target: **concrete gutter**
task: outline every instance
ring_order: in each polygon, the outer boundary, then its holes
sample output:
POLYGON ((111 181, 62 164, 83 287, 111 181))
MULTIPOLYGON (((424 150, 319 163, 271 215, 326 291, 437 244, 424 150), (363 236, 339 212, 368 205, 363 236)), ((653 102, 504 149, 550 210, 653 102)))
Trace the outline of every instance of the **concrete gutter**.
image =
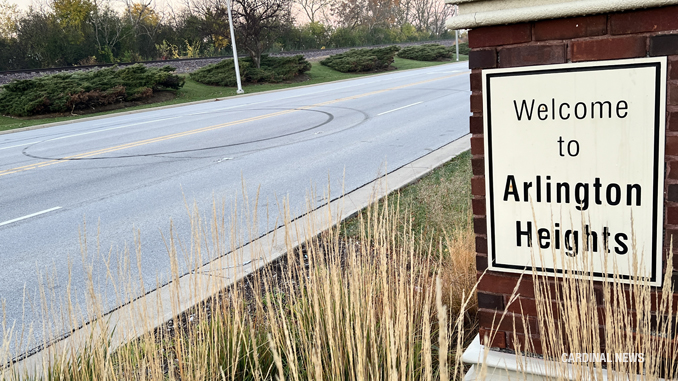
POLYGON ((131 341, 151 332, 176 316, 192 308, 260 268, 284 255, 287 251, 304 243, 305 237, 314 237, 388 194, 416 181, 438 167, 470 148, 470 133, 412 162, 390 172, 385 176, 333 200, 327 205, 314 210, 295 220, 286 227, 281 227, 201 267, 197 270, 176 279, 166 285, 156 289, 71 333, 68 337, 51 345, 39 352, 15 363, 12 370, 21 374, 46 376, 47 367, 59 354, 80 352, 93 338, 102 338, 109 344, 108 353, 131 341))
POLYGON ((581 0, 569 1, 547 0, 508 0, 504 1, 492 0, 445 0, 446 4, 459 4, 459 15, 447 20, 446 26, 451 29, 467 29, 485 26, 509 24, 596 14, 625 11, 645 8, 660 7, 674 4, 678 4, 678 0, 581 0))

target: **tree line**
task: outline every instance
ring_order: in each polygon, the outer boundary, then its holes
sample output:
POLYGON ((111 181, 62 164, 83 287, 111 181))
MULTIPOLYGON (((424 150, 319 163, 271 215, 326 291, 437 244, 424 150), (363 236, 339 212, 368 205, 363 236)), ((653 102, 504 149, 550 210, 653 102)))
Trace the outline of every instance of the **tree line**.
MULTIPOLYGON (((5 0, 0 0, 0 70, 39 68, 105 63, 136 62, 145 60, 223 56, 231 53, 227 0, 184 0, 180 5, 158 4, 153 0, 48 0, 23 12, 5 0)), ((263 53, 281 51, 347 47, 449 38, 455 34, 445 29, 445 20, 453 15, 454 7, 444 5, 444 0, 231 0, 233 21, 239 52, 248 54, 258 67, 263 53)))

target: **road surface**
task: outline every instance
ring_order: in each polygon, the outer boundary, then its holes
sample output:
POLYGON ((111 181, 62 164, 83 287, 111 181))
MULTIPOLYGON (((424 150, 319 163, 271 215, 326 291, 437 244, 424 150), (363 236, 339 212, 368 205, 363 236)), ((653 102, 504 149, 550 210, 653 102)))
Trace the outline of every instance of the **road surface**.
POLYGON ((466 62, 438 66, 332 83, 131 114, 0 135, 0 296, 4 302, 7 326, 33 328, 35 338, 28 340, 28 329, 9 346, 14 355, 34 347, 43 339, 44 326, 61 333, 63 329, 57 322, 68 312, 60 301, 70 290, 72 300, 83 307, 90 277, 103 296, 104 310, 114 308, 118 302, 114 292, 124 290, 119 268, 129 267, 133 278, 138 279, 136 250, 141 253, 139 263, 146 291, 169 281, 170 265, 165 244, 171 230, 184 245, 190 245, 190 218, 186 208, 195 206, 204 218, 210 218, 212 202, 225 207, 226 217, 231 216, 236 206, 243 211, 243 181, 253 210, 257 191, 259 219, 251 236, 265 233, 280 223, 279 207, 282 200, 288 200, 293 217, 304 213, 313 186, 318 194, 310 202, 319 207, 329 185, 332 198, 357 188, 468 133, 469 76, 466 62))

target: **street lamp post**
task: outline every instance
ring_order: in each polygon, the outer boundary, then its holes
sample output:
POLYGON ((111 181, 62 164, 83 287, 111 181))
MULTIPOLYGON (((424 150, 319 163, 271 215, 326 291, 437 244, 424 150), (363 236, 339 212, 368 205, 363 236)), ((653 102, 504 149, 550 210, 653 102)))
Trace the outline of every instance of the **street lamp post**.
POLYGON ((240 74, 237 49, 236 45, 233 25, 231 7, 231 0, 227 0, 229 23, 231 42, 233 53, 237 84, 237 94, 241 94, 245 92, 242 88, 240 74))
POLYGON ((455 30, 455 38, 456 56, 456 61, 459 61, 459 51, 458 34, 458 30, 455 30))
MULTIPOLYGON (((456 61, 459 61, 459 50, 458 33, 458 29, 455 29, 455 38, 456 56, 456 61)), ((455 4, 454 13, 453 17, 454 16, 458 15, 458 6, 456 5, 455 4)))

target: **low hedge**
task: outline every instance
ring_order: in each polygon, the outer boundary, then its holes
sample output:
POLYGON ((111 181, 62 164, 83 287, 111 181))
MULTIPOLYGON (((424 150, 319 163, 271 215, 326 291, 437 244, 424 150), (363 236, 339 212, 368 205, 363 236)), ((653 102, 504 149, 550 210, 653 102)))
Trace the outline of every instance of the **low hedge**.
POLYGON ((468 55, 469 55, 470 50, 469 46, 467 42, 464 42, 459 44, 459 54, 468 55))
POLYGON ((390 46, 390 47, 367 49, 352 49, 344 53, 332 55, 319 62, 323 65, 341 72, 362 72, 378 70, 383 70, 387 68, 393 63, 395 55, 401 48, 397 46, 390 46))
POLYGON ((172 73, 176 69, 169 66, 158 68, 150 68, 140 64, 135 64, 121 69, 114 67, 95 70, 58 74, 23 80, 17 80, 3 86, 0 92, 0 113, 15 116, 27 116, 58 112, 67 112, 81 109, 90 108, 126 101, 134 101, 150 97, 156 90, 179 89, 184 85, 184 79, 172 73))
MULTIPOLYGON (((241 81, 245 83, 275 83, 289 80, 310 70, 312 65, 301 55, 297 55, 292 57, 271 57, 266 55, 262 55, 260 68, 256 68, 252 59, 248 57, 239 60, 239 65, 241 77, 241 81)), ((226 86, 236 86, 236 81, 234 60, 228 59, 215 64, 208 65, 190 74, 191 79, 204 84, 226 86)))
POLYGON ((437 44, 423 44, 425 45, 409 46, 404 48, 398 52, 398 57, 408 59, 422 61, 433 61, 449 59, 451 58, 454 47, 450 48, 437 44))

